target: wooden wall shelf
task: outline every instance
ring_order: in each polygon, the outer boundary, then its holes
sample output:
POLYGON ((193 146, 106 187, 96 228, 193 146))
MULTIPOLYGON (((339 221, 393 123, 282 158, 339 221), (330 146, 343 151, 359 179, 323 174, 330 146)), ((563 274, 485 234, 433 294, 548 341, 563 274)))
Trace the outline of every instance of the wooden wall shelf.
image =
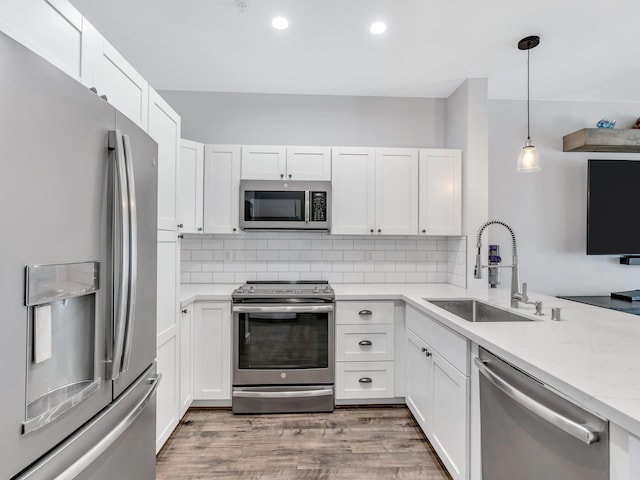
POLYGON ((613 129, 585 128, 567 135, 563 137, 563 152, 603 152, 626 153, 640 153, 640 129, 613 129))

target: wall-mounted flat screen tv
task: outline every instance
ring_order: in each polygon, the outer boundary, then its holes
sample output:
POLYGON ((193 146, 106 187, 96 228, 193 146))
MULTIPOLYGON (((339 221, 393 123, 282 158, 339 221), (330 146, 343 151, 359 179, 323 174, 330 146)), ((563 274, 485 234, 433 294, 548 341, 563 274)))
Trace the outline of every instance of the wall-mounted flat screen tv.
POLYGON ((587 255, 629 255, 640 254, 640 161, 626 160, 588 160, 587 200, 587 255))

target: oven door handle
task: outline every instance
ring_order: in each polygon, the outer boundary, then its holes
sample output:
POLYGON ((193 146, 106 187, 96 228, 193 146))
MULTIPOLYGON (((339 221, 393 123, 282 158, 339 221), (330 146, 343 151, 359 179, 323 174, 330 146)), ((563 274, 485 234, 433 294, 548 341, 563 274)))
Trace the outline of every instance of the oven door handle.
POLYGON ((324 389, 306 390, 276 391, 261 391, 237 390, 232 393, 233 397, 242 398, 290 398, 313 397, 333 395, 333 388, 322 388, 324 389))
POLYGON ((331 304, 329 305, 314 305, 300 306, 292 305, 270 306, 245 306, 243 305, 233 306, 232 313, 314 313, 333 312, 335 307, 331 304))

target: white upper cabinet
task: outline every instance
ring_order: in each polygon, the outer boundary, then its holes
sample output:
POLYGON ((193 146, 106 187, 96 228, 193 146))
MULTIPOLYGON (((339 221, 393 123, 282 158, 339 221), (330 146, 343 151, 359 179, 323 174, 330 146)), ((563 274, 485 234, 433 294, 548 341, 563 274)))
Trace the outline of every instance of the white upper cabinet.
POLYGON ((240 173, 240 145, 205 145, 204 150, 204 220, 203 224, 205 233, 240 233, 239 224, 239 195, 240 173))
POLYGON ((85 20, 85 38, 87 42, 82 46, 90 52, 92 74, 91 87, 94 87, 99 95, 107 96, 107 101, 145 130, 147 130, 149 115, 149 84, 99 32, 85 20))
POLYGON ((331 180, 331 147, 277 146, 249 146, 242 146, 242 179, 261 180, 299 180, 310 181, 331 180))
POLYGON ((387 235, 416 235, 418 231, 418 174, 419 166, 417 149, 395 148, 376 149, 376 233, 387 235))
POLYGON ((181 121, 180 117, 153 89, 149 87, 149 124, 148 133, 158 144, 158 229, 177 231, 177 193, 176 184, 178 160, 180 149, 181 121))
POLYGON ((286 147, 282 146, 246 146, 242 145, 242 179, 263 180, 275 180, 284 179, 286 175, 286 147))
POLYGON ((336 234, 352 234, 359 235, 372 233, 375 226, 375 199, 376 195, 375 168, 375 149, 371 148, 343 147, 333 147, 332 152, 332 218, 331 233, 336 234))
POLYGON ((178 192, 178 226, 182 232, 189 233, 203 233, 203 208, 204 200, 203 196, 204 174, 204 144, 182 139, 180 151, 178 173, 179 173, 178 192))
POLYGON ((419 153, 419 234, 424 235, 461 235, 461 151, 449 149, 421 149, 419 153))
POLYGON ((0 12, 0 29, 10 36, 47 60, 75 79, 90 87, 91 74, 89 68, 88 53, 84 47, 84 33, 85 27, 88 23, 76 9, 66 0, 21 0, 3 2, 0 12))
POLYGON ((287 170, 286 175, 288 179, 296 180, 317 181, 331 181, 331 147, 317 147, 289 146, 286 148, 287 170))

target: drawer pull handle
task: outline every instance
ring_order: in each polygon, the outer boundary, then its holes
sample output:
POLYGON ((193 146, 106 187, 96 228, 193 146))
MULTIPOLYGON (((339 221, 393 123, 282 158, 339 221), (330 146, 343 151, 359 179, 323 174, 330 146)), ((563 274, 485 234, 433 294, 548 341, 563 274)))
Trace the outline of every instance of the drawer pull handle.
POLYGON ((359 315, 364 316, 370 316, 372 315, 372 311, 370 310, 361 310, 360 312, 359 310, 359 315))
POLYGON ((372 342, 368 340, 363 340, 359 342, 359 345, 364 347, 365 346, 372 346, 372 342))
POLYGON ((359 383, 366 384, 370 384, 372 383, 372 379, 369 377, 363 377, 359 379, 359 383))

